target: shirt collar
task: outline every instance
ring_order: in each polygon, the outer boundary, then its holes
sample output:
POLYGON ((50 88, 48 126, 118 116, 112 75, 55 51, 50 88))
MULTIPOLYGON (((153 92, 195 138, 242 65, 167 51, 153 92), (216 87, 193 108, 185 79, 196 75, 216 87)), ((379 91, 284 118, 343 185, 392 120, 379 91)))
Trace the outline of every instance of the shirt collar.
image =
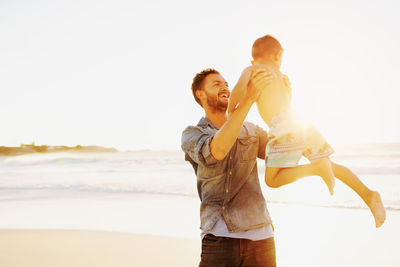
POLYGON ((198 123, 197 125, 205 128, 208 126, 215 129, 219 130, 219 128, 206 118, 204 117, 202 117, 198 123))

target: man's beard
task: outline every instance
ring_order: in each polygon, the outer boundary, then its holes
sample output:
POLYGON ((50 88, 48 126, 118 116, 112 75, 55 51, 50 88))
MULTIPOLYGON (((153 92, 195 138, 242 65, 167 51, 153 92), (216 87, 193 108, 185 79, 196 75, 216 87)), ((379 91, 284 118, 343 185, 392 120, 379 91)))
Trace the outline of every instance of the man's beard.
POLYGON ((207 94, 207 105, 211 108, 213 112, 226 112, 228 105, 228 103, 227 102, 223 102, 218 100, 218 97, 215 97, 207 94))

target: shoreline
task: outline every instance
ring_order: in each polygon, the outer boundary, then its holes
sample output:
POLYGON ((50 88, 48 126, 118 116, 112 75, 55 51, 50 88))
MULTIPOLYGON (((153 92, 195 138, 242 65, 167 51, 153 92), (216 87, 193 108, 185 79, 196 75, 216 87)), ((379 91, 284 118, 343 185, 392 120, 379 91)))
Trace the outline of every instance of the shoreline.
POLYGON ((64 153, 104 153, 119 152, 115 147, 108 148, 100 146, 89 145, 85 146, 79 145, 73 146, 57 145, 59 146, 42 145, 38 146, 33 143, 31 144, 22 144, 18 147, 14 147, 0 146, 0 156, 11 157, 16 156, 27 155, 34 154, 32 155, 41 154, 64 153))

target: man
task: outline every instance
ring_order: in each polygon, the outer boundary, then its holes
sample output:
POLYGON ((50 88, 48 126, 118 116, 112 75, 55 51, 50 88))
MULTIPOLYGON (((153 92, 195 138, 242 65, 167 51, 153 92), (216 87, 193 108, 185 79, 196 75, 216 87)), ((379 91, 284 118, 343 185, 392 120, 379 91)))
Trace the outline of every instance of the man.
POLYGON ((228 118, 226 114, 230 93, 227 83, 217 70, 207 69, 195 75, 192 85, 192 92, 196 101, 204 108, 205 115, 196 126, 189 126, 182 133, 182 148, 185 153, 185 159, 191 163, 196 173, 198 192, 201 202, 200 212, 202 236, 202 250, 200 266, 276 266, 273 232, 271 221, 260 186, 258 177, 256 157, 264 159, 265 149, 268 140, 266 132, 259 127, 244 121, 251 107, 262 91, 272 80, 271 75, 261 71, 256 71, 249 83, 244 98, 228 118))

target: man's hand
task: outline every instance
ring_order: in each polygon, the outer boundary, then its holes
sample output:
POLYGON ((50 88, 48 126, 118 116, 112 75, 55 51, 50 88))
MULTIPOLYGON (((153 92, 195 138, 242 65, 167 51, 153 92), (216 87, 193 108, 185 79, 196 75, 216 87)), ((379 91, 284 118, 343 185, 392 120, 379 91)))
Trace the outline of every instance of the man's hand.
POLYGON ((292 96, 292 91, 290 82, 288 76, 283 74, 283 79, 287 92, 290 97, 292 96))
POLYGON ((291 86, 289 78, 287 75, 283 74, 283 80, 286 87, 291 88, 291 86))
POLYGON ((245 97, 249 99, 252 103, 256 102, 262 91, 272 82, 273 78, 273 77, 272 73, 264 69, 257 69, 252 72, 248 85, 246 92, 246 96, 245 97))

